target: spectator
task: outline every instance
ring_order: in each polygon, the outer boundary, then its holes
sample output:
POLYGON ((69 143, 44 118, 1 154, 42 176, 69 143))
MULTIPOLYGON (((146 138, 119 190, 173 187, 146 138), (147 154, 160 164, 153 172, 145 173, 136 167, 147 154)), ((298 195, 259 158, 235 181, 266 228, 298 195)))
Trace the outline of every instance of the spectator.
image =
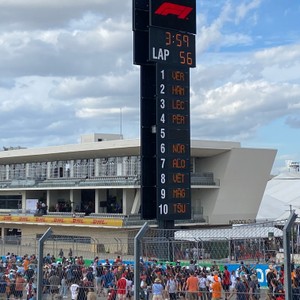
POLYGON ((59 292, 59 286, 61 282, 61 280, 57 274, 57 273, 56 269, 55 271, 52 271, 52 273, 50 277, 49 276, 50 292, 53 296, 53 294, 58 294, 59 292))
POLYGON ((78 292, 77 295, 76 300, 87 300, 86 289, 84 286, 83 282, 81 281, 78 288, 77 287, 78 292))
POLYGON ((22 275, 23 274, 18 273, 16 274, 15 287, 15 298, 18 299, 22 299, 23 297, 23 292, 26 282, 22 275))
POLYGON ((187 297, 189 300, 198 299, 198 295, 199 289, 198 279, 195 275, 194 272, 191 272, 189 277, 187 278, 186 283, 187 297))
POLYGON ((178 286, 177 282, 174 277, 174 275, 170 275, 170 278, 167 280, 166 289, 169 295, 170 300, 176 300, 177 296, 176 296, 178 288, 178 286))
POLYGON ((103 278, 103 282, 104 294, 107 295, 108 295, 108 289, 111 287, 109 286, 113 286, 114 282, 114 276, 110 269, 111 268, 106 268, 105 274, 104 274, 103 278))
POLYGON ((117 289, 117 295, 119 300, 124 300, 126 299, 127 289, 127 281, 125 277, 127 275, 123 274, 122 273, 122 277, 118 280, 116 285, 117 289))
POLYGON ((30 278, 27 283, 25 287, 26 292, 27 296, 27 300, 28 299, 32 298, 33 294, 33 280, 34 279, 30 278))
POLYGON ((206 300, 207 296, 207 281, 206 274, 202 272, 201 272, 198 277, 199 284, 199 288, 201 295, 201 300, 206 300))
POLYGON ((63 298, 67 298, 68 285, 67 284, 66 275, 64 272, 62 275, 61 281, 60 294, 63 298))
POLYGON ((212 295, 212 300, 217 300, 221 299, 222 286, 220 280, 219 276, 218 275, 214 275, 214 277, 213 281, 211 285, 212 295))
POLYGON ((238 300, 247 300, 246 293, 246 287, 241 281, 240 277, 236 277, 236 286, 235 284, 236 298, 238 300))
POLYGON ((73 282, 75 283, 72 283, 70 287, 71 297, 72 300, 76 300, 77 298, 78 290, 79 286, 77 282, 73 282))
POLYGON ((230 292, 229 291, 231 283, 231 275, 229 271, 228 272, 228 267, 226 266, 224 266, 223 278, 222 279, 222 284, 225 294, 225 300, 229 297, 230 292))
POLYGON ((64 253, 62 249, 63 248, 61 248, 58 255, 61 259, 64 257, 64 253))
POLYGON ((249 288, 249 295, 250 300, 258 300, 260 297, 260 287, 257 278, 255 274, 251 274, 253 275, 250 275, 249 288))
POLYGON ((160 279, 158 278, 157 277, 154 281, 153 285, 152 286, 152 293, 153 295, 152 300, 160 300, 164 299, 162 297, 163 290, 164 288, 162 284, 160 279))
POLYGON ((5 276, 3 275, 0 280, 0 297, 1 299, 5 299, 6 297, 6 291, 7 283, 5 279, 5 276))
POLYGON ((233 295, 235 291, 236 279, 236 273, 233 269, 230 276, 230 281, 231 283, 229 288, 230 292, 230 296, 229 294, 228 299, 232 299, 231 298, 233 295))
POLYGON ((89 289, 88 287, 87 300, 97 300, 97 296, 93 288, 91 286, 89 289))

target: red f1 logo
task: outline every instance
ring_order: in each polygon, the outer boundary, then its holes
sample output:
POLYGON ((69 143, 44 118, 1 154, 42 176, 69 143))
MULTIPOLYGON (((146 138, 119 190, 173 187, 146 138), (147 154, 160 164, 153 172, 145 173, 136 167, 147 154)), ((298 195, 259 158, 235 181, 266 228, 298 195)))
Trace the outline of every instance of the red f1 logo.
POLYGON ((193 8, 185 6, 172 3, 168 2, 164 2, 155 12, 155 14, 166 16, 170 14, 175 15, 180 19, 185 19, 190 13, 193 9, 193 8))

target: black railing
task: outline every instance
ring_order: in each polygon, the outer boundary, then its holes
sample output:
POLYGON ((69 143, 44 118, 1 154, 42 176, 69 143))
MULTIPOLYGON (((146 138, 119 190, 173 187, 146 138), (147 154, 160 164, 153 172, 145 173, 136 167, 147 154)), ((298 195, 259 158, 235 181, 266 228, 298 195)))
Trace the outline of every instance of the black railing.
MULTIPOLYGON (((0 189, 3 188, 7 189, 12 188, 44 188, 67 187, 74 187, 111 186, 140 186, 140 176, 100 176, 102 177, 80 178, 69 177, 53 178, 48 178, 43 180, 39 179, 38 180, 32 179, 16 179, 10 180, 0 181, 0 189)), ((219 180, 214 178, 213 173, 209 172, 205 172, 203 173, 191 173, 191 185, 210 186, 219 186, 219 180)))

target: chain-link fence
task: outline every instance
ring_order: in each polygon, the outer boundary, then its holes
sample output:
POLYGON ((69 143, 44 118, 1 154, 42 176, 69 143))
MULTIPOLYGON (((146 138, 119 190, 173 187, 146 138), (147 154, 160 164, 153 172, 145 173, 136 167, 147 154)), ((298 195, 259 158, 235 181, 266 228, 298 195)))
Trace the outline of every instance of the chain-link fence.
MULTIPOLYGON (((285 221, 281 222, 233 226, 229 228, 197 229, 190 230, 182 229, 166 230, 155 228, 149 228, 141 241, 140 266, 140 278, 147 278, 147 286, 151 286, 158 274, 166 286, 168 277, 172 272, 174 276, 179 272, 182 283, 180 289, 182 294, 186 293, 184 282, 192 270, 196 270, 199 277, 205 270, 205 276, 216 270, 222 274, 226 265, 229 271, 239 275, 241 264, 245 266, 249 272, 255 272, 262 288, 267 286, 267 274, 270 263, 276 268, 278 280, 280 276, 280 267, 284 260, 283 237, 283 228, 285 221)), ((83 237, 69 238, 57 238, 55 232, 45 241, 43 251, 43 292, 46 298, 58 293, 62 296, 70 297, 72 284, 81 284, 85 291, 92 286, 101 297, 106 296, 111 285, 116 282, 118 274, 126 273, 127 278, 133 282, 134 246, 134 238, 139 230, 133 229, 121 229, 109 238, 94 239, 83 237), (113 272, 111 282, 104 282, 103 277, 109 270, 113 272)), ((26 284, 32 279, 33 290, 36 283, 37 257, 40 236, 28 236, 14 237, 10 236, 1 240, 0 249, 2 256, 2 266, 7 272, 8 266, 13 271, 11 277, 16 278, 18 270, 26 276, 26 284), (27 270, 24 269, 24 262, 28 258, 27 270)), ((295 223, 292 229, 291 242, 290 240, 292 263, 296 265, 300 264, 300 254, 299 223, 295 223)))

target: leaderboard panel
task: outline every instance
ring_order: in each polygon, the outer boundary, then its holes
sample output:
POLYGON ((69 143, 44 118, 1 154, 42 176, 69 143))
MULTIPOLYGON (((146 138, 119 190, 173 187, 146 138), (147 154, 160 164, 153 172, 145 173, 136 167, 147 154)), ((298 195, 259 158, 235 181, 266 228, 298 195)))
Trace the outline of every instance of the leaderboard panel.
POLYGON ((157 106, 156 123, 156 143, 157 149, 156 153, 157 157, 156 161, 157 165, 157 219, 164 220, 191 219, 190 166, 190 123, 189 90, 190 80, 188 67, 174 66, 163 64, 156 64, 156 102, 157 106))

